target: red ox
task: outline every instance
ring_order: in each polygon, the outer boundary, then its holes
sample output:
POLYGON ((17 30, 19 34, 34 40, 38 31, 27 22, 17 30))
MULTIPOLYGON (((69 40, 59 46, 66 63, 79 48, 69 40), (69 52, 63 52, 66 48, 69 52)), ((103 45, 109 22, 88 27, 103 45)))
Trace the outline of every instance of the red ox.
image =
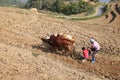
POLYGON ((74 48, 74 42, 75 42, 74 38, 69 35, 64 34, 60 34, 54 35, 54 34, 49 37, 47 38, 41 38, 42 41, 49 44, 50 45, 54 48, 61 49, 63 49, 67 52, 72 52, 74 48))

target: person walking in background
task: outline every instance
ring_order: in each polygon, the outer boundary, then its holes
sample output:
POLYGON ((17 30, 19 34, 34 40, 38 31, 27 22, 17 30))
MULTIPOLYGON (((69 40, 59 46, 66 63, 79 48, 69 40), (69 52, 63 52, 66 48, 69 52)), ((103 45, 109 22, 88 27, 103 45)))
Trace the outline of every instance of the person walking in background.
POLYGON ((90 48, 90 49, 92 52, 92 60, 91 60, 93 64, 95 60, 95 54, 100 50, 100 46, 98 42, 91 38, 90 41, 91 45, 92 44, 90 48))

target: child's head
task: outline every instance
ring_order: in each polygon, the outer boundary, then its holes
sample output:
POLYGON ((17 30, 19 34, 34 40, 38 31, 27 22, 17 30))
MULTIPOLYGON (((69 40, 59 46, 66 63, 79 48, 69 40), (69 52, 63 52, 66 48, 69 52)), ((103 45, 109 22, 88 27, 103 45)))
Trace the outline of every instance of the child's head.
POLYGON ((82 50, 85 50, 85 47, 82 47, 82 50))

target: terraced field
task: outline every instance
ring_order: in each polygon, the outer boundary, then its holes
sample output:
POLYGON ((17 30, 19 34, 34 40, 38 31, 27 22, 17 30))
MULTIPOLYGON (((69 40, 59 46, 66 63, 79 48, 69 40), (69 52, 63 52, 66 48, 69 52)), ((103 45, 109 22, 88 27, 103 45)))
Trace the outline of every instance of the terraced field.
POLYGON ((105 16, 98 19, 93 20, 81 21, 74 21, 62 19, 58 19, 42 13, 39 13, 35 10, 27 10, 16 8, 0 7, 0 80, 120 80, 120 36, 119 15, 120 17, 119 11, 117 7, 119 7, 119 3, 111 3, 111 10, 113 12, 108 13, 108 18, 105 17, 105 16), (40 38, 46 36, 50 35, 54 33, 61 33, 59 32, 65 33, 71 35, 75 37, 75 52, 73 55, 74 57, 59 55, 59 53, 53 52, 52 53, 51 49, 45 48, 43 43, 40 38), (89 38, 92 38, 91 37, 95 38, 100 44, 101 48, 102 48, 100 52, 97 54, 96 58, 96 62, 93 64, 89 61, 82 63, 80 61, 81 48, 84 46, 89 46, 89 38))
POLYGON ((109 4, 110 11, 104 16, 98 19, 89 20, 81 21, 84 22, 94 24, 107 25, 112 26, 110 25, 115 26, 119 26, 120 24, 119 19, 120 21, 120 2, 114 3, 113 2, 109 4))

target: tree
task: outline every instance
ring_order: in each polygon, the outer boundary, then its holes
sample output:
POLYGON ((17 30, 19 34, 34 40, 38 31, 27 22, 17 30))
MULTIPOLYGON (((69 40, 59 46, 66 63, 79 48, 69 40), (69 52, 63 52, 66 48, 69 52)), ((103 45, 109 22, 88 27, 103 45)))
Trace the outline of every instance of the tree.
POLYGON ((81 0, 79 2, 79 13, 80 13, 84 12, 88 10, 89 4, 88 3, 81 0))
POLYGON ((63 8, 64 4, 64 0, 56 0, 53 4, 51 9, 52 11, 56 11, 56 12, 60 13, 63 8))
POLYGON ((64 13, 66 15, 70 15, 71 14, 71 10, 70 9, 71 5, 69 4, 65 4, 63 8, 62 13, 64 13))
POLYGON ((92 2, 99 2, 99 0, 89 0, 92 2))
POLYGON ((67 2, 64 0, 29 0, 27 3, 27 8, 32 8, 33 7, 39 9, 44 9, 54 11, 52 12, 62 13, 66 15, 75 14, 84 12, 88 10, 89 8, 89 4, 83 1, 84 0, 79 0, 79 2, 74 1, 70 2, 72 1, 67 2))
POLYGON ((71 5, 70 9, 72 14, 80 13, 79 12, 79 4, 77 3, 71 3, 71 5))
POLYGON ((34 8, 41 9, 42 7, 42 0, 28 0, 26 6, 24 7, 29 8, 34 8))
POLYGON ((0 5, 3 6, 12 6, 19 7, 23 7, 24 5, 23 1, 22 3, 21 0, 0 0, 0 5))

